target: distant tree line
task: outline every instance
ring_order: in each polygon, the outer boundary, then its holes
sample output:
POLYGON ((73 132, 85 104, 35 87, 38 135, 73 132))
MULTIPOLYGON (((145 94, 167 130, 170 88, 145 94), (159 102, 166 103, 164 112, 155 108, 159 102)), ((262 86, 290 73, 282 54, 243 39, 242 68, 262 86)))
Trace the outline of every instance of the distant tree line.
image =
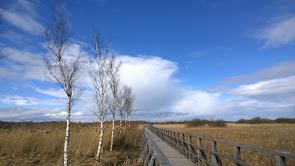
MULTIPOLYGON (((196 119, 181 121, 172 121, 158 122, 154 122, 152 123, 159 124, 185 124, 189 127, 199 127, 203 126, 216 127, 226 127, 226 123, 230 121, 225 121, 221 119, 214 120, 214 119, 209 120, 205 119, 201 119, 195 118, 196 119)), ((255 117, 256 118, 248 119, 240 119, 236 121, 232 122, 231 120, 230 122, 238 124, 242 123, 249 124, 258 124, 277 123, 295 123, 295 118, 278 118, 274 120, 268 119, 267 118, 255 117)))
POLYGON ((197 127, 209 125, 207 126, 211 127, 226 127, 226 121, 220 119, 216 120, 212 119, 211 120, 199 119, 195 118, 197 119, 194 119, 190 121, 189 120, 187 124, 189 128, 190 127, 197 127))
POLYGON ((265 118, 255 117, 256 118, 248 119, 240 119, 234 123, 240 123, 255 124, 260 124, 275 123, 295 123, 295 118, 278 118, 274 120, 269 119, 265 118))

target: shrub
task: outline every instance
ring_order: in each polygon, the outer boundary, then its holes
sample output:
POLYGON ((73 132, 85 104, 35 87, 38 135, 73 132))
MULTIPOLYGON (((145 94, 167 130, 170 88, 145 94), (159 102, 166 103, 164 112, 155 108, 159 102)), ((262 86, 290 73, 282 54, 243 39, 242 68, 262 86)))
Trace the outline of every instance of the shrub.
POLYGON ((209 121, 207 120, 196 119, 198 118, 194 119, 188 122, 188 127, 195 127, 206 126, 204 125, 208 124, 209 121))
POLYGON ((211 120, 209 124, 209 127, 226 127, 227 125, 226 121, 222 120, 211 120))

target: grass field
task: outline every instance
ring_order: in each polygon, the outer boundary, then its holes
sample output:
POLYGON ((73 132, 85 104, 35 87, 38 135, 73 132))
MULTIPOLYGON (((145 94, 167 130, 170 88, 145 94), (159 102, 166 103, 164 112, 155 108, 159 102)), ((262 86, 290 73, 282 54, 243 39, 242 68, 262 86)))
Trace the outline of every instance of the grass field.
MULTIPOLYGON (((22 123, 16 123, 0 122, 0 165, 63 165, 63 148, 65 132, 65 123, 61 122, 33 123, 28 122, 22 123)), ((111 125, 106 122, 103 147, 103 154, 101 164, 95 160, 95 156, 97 149, 99 137, 99 123, 72 123, 71 128, 71 133, 69 151, 69 164, 74 165, 101 165, 105 166, 118 165, 124 165, 135 166, 139 165, 141 132, 141 126, 134 125, 129 128, 123 141, 120 146, 118 142, 118 137, 115 138, 115 146, 113 152, 109 152, 111 125)), ((209 127, 188 127, 183 124, 155 124, 154 126, 197 135, 219 139, 232 142, 255 146, 268 149, 277 150, 295 153, 295 124, 240 124, 228 123, 226 127, 219 128, 209 127)), ((243 160, 253 165, 270 166, 274 165, 274 160, 273 156, 269 155, 242 149, 241 154, 243 160)), ((225 144, 217 144, 218 152, 225 154, 229 156, 233 157, 233 147, 225 144)), ((211 142, 203 140, 203 147, 211 150, 211 142)), ((223 165, 233 165, 233 164, 223 159, 223 165)), ((295 165, 295 162, 287 160, 287 165, 295 165)), ((193 142, 197 145, 197 140, 193 138, 193 142)), ((207 152, 207 156, 211 161, 211 156, 207 152)), ((118 136, 118 124, 116 126, 117 135, 118 136)))
MULTIPOLYGON (((255 146, 268 149, 290 152, 295 154, 295 124, 240 124, 228 123, 226 127, 221 128, 203 127, 188 127, 183 124, 155 124, 154 127, 164 128, 172 130, 184 132, 206 137, 209 137, 217 139, 249 145, 255 146)), ((241 154, 243 160, 253 165, 270 166, 274 165, 274 157, 271 155, 251 151, 242 149, 241 154)), ((218 143, 217 148, 218 152, 233 157, 234 153, 234 148, 231 146, 218 143)), ((204 148, 211 149, 211 142, 203 140, 202 143, 204 148)), ((287 160, 287 165, 291 166, 295 165, 295 160, 287 160)), ((233 165, 233 164, 223 158, 223 164, 226 165, 233 165)), ((208 152, 206 154, 211 162, 211 156, 208 152)), ((193 139, 193 143, 197 145, 197 140, 193 139)))
MULTIPOLYGON (((65 134, 65 128, 66 124, 62 122, 55 122, 33 123, 28 122, 20 123, 16 123, 0 122, 0 165, 63 165, 63 149, 65 134)), ((117 136, 115 139, 115 143, 113 152, 109 152, 111 129, 110 123, 105 123, 105 130, 101 163, 98 163, 95 159, 99 138, 99 123, 71 123, 71 130, 69 150, 69 165, 126 165, 135 166, 139 165, 141 133, 141 129, 137 125, 133 125, 128 129, 121 145, 119 145, 118 136, 118 123, 116 126, 117 136)))

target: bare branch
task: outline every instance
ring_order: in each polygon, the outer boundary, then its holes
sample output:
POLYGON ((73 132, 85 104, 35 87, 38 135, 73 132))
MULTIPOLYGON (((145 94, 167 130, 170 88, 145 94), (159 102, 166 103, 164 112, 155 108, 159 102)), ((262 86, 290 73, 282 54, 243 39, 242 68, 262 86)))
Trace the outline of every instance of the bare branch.
POLYGON ((68 23, 61 13, 63 12, 54 12, 53 15, 51 24, 46 26, 43 30, 43 36, 45 40, 46 45, 49 52, 48 54, 44 55, 43 60, 46 68, 49 73, 52 77, 46 76, 49 80, 55 83, 62 88, 65 92, 67 96, 67 125, 65 142, 64 151, 64 165, 68 165, 68 149, 70 134, 70 114, 72 106, 78 101, 82 94, 83 90, 79 88, 80 84, 80 80, 83 67, 86 61, 82 56, 82 50, 76 55, 68 55, 69 51, 73 46, 72 39, 73 35, 72 31, 69 27, 68 23))

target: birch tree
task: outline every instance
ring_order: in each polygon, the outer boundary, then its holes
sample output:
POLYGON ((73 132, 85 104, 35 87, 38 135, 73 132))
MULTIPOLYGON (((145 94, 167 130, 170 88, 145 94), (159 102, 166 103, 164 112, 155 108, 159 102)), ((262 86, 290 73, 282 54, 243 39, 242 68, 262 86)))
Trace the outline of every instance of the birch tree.
POLYGON ((113 148, 115 124, 115 119, 116 111, 119 106, 119 98, 118 94, 119 82, 119 71, 121 64, 121 62, 117 62, 114 55, 113 55, 109 62, 108 74, 109 78, 109 84, 111 95, 109 95, 109 106, 111 111, 112 117, 112 128, 111 139, 110 150, 111 152, 113 148))
POLYGON ((72 40, 73 36, 72 30, 69 27, 68 23, 65 18, 61 15, 54 13, 53 15, 51 24, 47 26, 43 30, 43 34, 47 48, 50 52, 44 56, 44 60, 45 66, 49 74, 45 75, 49 80, 55 83, 65 91, 67 98, 67 110, 66 123, 67 121, 66 129, 66 133, 64 147, 64 165, 67 166, 68 164, 68 149, 70 137, 70 117, 71 109, 74 104, 78 100, 81 95, 83 91, 79 88, 82 69, 86 61, 82 56, 82 51, 78 52, 77 55, 69 55, 70 50, 73 46, 72 40))
POLYGON ((131 119, 131 115, 134 110, 133 107, 133 103, 135 99, 135 97, 133 93, 132 92, 132 87, 129 87, 129 90, 127 94, 127 100, 126 113, 128 117, 129 121, 129 126, 130 128, 131 119))
POLYGON ((124 98, 125 93, 124 88, 125 90, 124 85, 120 84, 119 86, 118 97, 118 110, 120 118, 119 137, 119 143, 121 143, 122 135, 122 125, 124 113, 124 102, 125 96, 124 98))
POLYGON ((93 85, 94 91, 94 100, 98 107, 98 110, 94 110, 95 114, 99 117, 100 121, 100 132, 99 143, 96 158, 97 161, 100 162, 101 152, 103 140, 104 128, 104 124, 106 107, 106 103, 108 87, 108 67, 109 49, 108 47, 109 37, 106 42, 96 28, 93 25, 93 43, 88 47, 91 49, 89 49, 92 54, 92 59, 90 63, 91 69, 89 72, 90 77, 93 85))
POLYGON ((124 133, 125 133, 127 126, 127 121, 129 117, 129 127, 130 125, 131 114, 133 109, 133 104, 135 97, 132 93, 132 87, 130 87, 126 85, 124 87, 124 109, 126 117, 125 118, 125 124, 124 133))

